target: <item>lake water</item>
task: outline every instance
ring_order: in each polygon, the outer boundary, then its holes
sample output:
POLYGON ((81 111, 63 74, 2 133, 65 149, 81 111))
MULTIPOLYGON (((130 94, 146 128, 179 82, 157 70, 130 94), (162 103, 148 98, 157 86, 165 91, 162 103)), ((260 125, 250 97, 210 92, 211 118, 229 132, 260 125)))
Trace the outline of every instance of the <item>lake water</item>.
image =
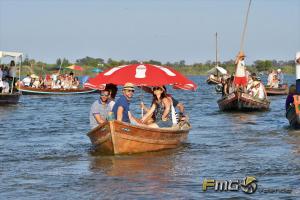
MULTIPOLYGON (((154 199, 295 199, 300 196, 300 132, 289 129, 288 122, 285 116, 285 96, 271 97, 270 111, 264 112, 240 113, 228 113, 219 111, 216 100, 221 96, 215 93, 214 86, 206 85, 204 76, 195 76, 190 78, 200 85, 196 92, 168 90, 176 98, 185 104, 186 110, 189 114, 192 127, 187 141, 179 149, 132 155, 113 156, 95 155, 91 153, 91 144, 86 134, 89 130, 89 124, 88 117, 91 104, 98 98, 98 94, 60 96, 22 96, 20 104, 14 106, 0 107, 0 199, 154 199), (253 194, 247 194, 240 190, 236 192, 229 191, 219 192, 209 188, 205 193, 202 189, 202 183, 204 179, 228 180, 243 179, 247 176, 254 176, 257 180, 258 190, 253 194), (271 193, 270 189, 282 189, 271 193), (281 190, 288 189, 290 194, 281 190)), ((137 106, 140 94, 137 90, 132 107, 137 117, 141 114, 137 106)), ((294 76, 288 77, 289 84, 294 82, 294 76)), ((145 95, 146 102, 150 102, 149 96, 145 95)))

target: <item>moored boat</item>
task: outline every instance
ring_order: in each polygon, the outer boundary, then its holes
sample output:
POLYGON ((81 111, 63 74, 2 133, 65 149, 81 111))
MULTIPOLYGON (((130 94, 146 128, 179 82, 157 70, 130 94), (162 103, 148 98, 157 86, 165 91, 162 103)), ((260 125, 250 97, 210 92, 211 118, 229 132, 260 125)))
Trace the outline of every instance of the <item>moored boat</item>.
POLYGON ((88 133, 87 134, 95 148, 96 151, 98 152, 110 154, 126 154, 146 152, 151 151, 155 151, 175 148, 181 145, 182 142, 185 141, 188 135, 190 128, 189 123, 182 124, 176 128, 152 128, 137 126, 122 122, 113 120, 95 128, 88 133))
POLYGON ((267 95, 271 96, 272 95, 287 95, 289 91, 288 86, 288 84, 284 84, 282 85, 278 88, 274 88, 266 86, 265 88, 267 95))
POLYGON ((218 99, 218 103, 220 110, 225 111, 264 111, 269 109, 270 101, 266 99, 265 100, 261 100, 253 97, 248 94, 240 92, 235 92, 223 97, 219 100, 218 99))
POLYGON ((0 106, 2 105, 13 104, 17 104, 19 101, 21 94, 20 92, 13 92, 15 93, 0 94, 0 106))
POLYGON ((22 94, 29 95, 65 95, 82 94, 91 93, 96 91, 96 90, 88 88, 69 89, 55 89, 37 88, 27 87, 23 86, 19 86, 18 90, 22 92, 22 94))

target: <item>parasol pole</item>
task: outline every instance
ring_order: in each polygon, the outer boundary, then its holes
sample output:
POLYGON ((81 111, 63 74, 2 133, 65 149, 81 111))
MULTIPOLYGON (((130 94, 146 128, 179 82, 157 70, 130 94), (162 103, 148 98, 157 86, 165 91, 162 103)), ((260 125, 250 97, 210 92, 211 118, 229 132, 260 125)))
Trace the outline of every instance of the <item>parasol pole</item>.
MULTIPOLYGON (((141 102, 142 104, 143 102, 144 93, 142 87, 144 86, 141 86, 141 92, 142 90, 141 94, 141 98, 140 96, 141 102)), ((141 108, 141 117, 145 116, 144 115, 143 108, 141 108)))
POLYGON ((247 11, 246 16, 244 23, 244 26, 242 34, 240 47, 240 51, 243 51, 244 46, 244 42, 246 31, 248 20, 248 18, 250 10, 251 2, 253 0, 249 0, 249 3, 247 11))

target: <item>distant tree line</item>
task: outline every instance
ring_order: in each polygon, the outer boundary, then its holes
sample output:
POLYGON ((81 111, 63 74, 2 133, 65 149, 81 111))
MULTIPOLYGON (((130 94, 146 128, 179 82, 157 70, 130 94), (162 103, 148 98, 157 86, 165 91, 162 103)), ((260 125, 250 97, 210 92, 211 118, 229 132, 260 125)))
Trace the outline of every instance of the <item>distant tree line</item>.
MULTIPOLYGON (((29 66, 33 72, 37 65, 40 68, 47 71, 52 69, 56 69, 59 67, 64 68, 72 64, 83 66, 88 66, 88 68, 99 68, 103 70, 113 67, 123 65, 137 63, 140 61, 134 60, 127 61, 123 60, 116 60, 109 58, 105 63, 105 59, 88 57, 77 59, 75 63, 71 63, 68 59, 64 58, 63 59, 59 58, 56 60, 55 64, 48 64, 44 62, 38 61, 34 59, 30 59, 27 55, 23 61, 23 65, 29 66)), ((181 60, 177 62, 169 62, 163 63, 159 61, 154 60, 150 60, 145 63, 169 66, 178 70, 185 74, 204 74, 210 69, 216 65, 215 61, 209 60, 203 63, 186 64, 184 60, 181 60)), ((272 70, 270 69, 282 68, 284 72, 289 73, 294 73, 294 60, 285 61, 269 60, 255 60, 252 65, 246 65, 250 71, 259 72, 272 70)), ((224 61, 225 62, 218 63, 219 66, 223 67, 232 73, 235 67, 234 60, 224 61)))

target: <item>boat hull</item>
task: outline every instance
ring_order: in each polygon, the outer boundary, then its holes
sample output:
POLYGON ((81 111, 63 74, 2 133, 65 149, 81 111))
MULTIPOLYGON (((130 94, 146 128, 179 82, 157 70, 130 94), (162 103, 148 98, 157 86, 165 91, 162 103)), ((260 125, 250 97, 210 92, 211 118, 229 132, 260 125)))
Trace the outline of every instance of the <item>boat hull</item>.
POLYGON ((18 90, 22 92, 22 94, 27 95, 66 95, 81 94, 92 93, 98 91, 96 90, 87 88, 73 89, 48 89, 34 88, 21 86, 18 90))
POLYGON ((286 112, 286 117, 289 121, 290 126, 295 129, 299 129, 300 127, 300 114, 297 114, 295 108, 295 106, 293 105, 289 107, 286 112))
POLYGON ((289 93, 289 89, 287 84, 282 85, 281 87, 277 88, 265 87, 266 92, 268 96, 277 95, 287 95, 289 93))
POLYGON ((95 151, 110 154, 128 154, 145 152, 162 150, 175 148, 181 145, 182 142, 186 140, 190 129, 189 127, 181 129, 167 129, 149 128, 131 125, 127 123, 121 122, 115 120, 107 123, 92 130, 87 134, 95 148, 95 151))
POLYGON ((218 103, 220 110, 225 111, 264 111, 269 109, 270 101, 266 100, 261 100, 254 98, 251 96, 245 93, 236 92, 226 96, 219 100, 218 99, 218 103))
POLYGON ((7 94, 0 94, 0 105, 15 104, 17 104, 19 101, 21 94, 20 92, 15 92, 17 93, 7 94))

